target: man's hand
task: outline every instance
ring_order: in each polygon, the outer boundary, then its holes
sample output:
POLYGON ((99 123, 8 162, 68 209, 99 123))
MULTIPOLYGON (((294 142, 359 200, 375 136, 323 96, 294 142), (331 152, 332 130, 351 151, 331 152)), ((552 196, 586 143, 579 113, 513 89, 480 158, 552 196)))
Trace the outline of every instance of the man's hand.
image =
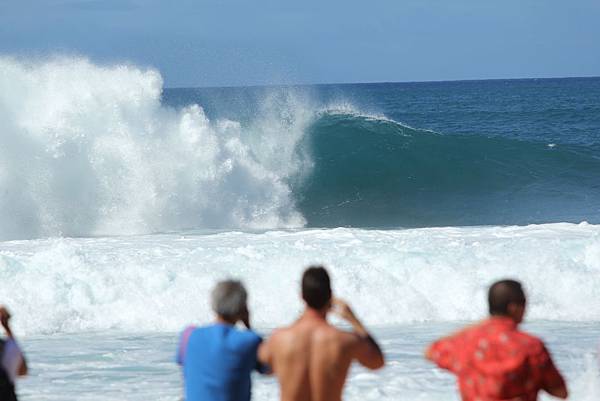
POLYGON ((433 352, 433 344, 430 344, 426 349, 424 354, 425 358, 426 359, 432 362, 436 362, 434 361, 433 352))
POLYGON ((9 323, 11 316, 6 307, 2 306, 0 306, 0 323, 5 330, 8 336, 12 338, 12 332, 9 323))
POLYGON ((247 329, 251 329, 249 314, 248 308, 246 306, 240 317, 240 319, 244 325, 247 329))
POLYGON ((345 320, 351 323, 357 319, 349 305, 344 301, 338 298, 333 298, 332 300, 333 310, 336 314, 345 320))
POLYGON ((554 388, 549 389, 545 390, 551 395, 558 398, 562 399, 566 399, 568 396, 568 391, 565 385, 554 388))
POLYGON ((338 298, 332 299, 333 311, 335 313, 343 319, 350 323, 356 333, 364 337, 369 336, 369 333, 356 316, 348 304, 344 301, 338 298))

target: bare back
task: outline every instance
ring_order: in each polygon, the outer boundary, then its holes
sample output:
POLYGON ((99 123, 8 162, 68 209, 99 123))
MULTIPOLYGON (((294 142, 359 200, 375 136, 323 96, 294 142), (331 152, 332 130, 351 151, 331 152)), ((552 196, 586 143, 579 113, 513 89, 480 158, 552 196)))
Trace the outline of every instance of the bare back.
POLYGON ((309 315, 305 315, 290 327, 276 331, 261 350, 261 358, 271 365, 280 382, 282 401, 337 401, 341 400, 342 391, 351 362, 365 352, 365 347, 369 346, 367 340, 356 334, 342 331, 328 324, 325 319, 309 315))

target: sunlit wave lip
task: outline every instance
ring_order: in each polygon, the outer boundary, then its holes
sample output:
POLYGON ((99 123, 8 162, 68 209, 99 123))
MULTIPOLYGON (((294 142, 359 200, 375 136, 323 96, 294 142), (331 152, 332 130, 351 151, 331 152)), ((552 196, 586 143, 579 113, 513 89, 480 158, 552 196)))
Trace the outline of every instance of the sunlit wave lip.
POLYGON ((369 122, 377 122, 393 124, 403 128, 415 129, 408 125, 394 120, 382 115, 363 113, 357 111, 344 109, 328 108, 322 109, 316 114, 318 118, 321 118, 329 116, 337 116, 341 117, 357 119, 362 120, 369 122))
POLYGON ((406 128, 418 132, 425 132, 433 134, 443 134, 441 132, 423 128, 416 128, 405 123, 392 119, 381 113, 366 113, 359 110, 350 104, 342 104, 340 105, 331 105, 321 108, 316 114, 317 117, 333 116, 352 117, 350 118, 362 119, 366 121, 388 123, 396 125, 402 128, 406 128))

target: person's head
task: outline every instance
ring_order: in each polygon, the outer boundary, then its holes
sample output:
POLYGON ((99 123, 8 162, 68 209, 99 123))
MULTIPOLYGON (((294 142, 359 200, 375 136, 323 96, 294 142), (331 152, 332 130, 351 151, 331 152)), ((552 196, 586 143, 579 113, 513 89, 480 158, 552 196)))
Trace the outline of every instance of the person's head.
POLYGON ((488 295, 489 311, 491 316, 502 316, 509 317, 519 324, 523 319, 526 303, 526 299, 525 294, 521 285, 518 281, 508 279, 495 282, 490 288, 488 295))
POLYGON ((332 294, 329 275, 325 268, 321 266, 311 266, 304 271, 302 279, 302 297, 308 307, 320 311, 327 311, 330 307, 332 294))
POLYGON ((230 323, 234 324, 244 316, 247 312, 247 293, 241 282, 233 280, 226 280, 218 283, 213 290, 211 296, 212 309, 218 317, 230 323))

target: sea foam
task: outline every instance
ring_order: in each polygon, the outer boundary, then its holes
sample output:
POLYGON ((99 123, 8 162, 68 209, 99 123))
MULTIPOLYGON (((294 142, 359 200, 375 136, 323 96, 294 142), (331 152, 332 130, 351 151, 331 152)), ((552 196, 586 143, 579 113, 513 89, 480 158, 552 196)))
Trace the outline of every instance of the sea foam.
POLYGON ((303 307, 299 297, 299 277, 308 264, 323 263, 331 270, 336 294, 349 300, 359 315, 372 325, 389 325, 428 321, 438 322, 479 319, 486 315, 485 303, 487 286, 495 279, 512 276, 523 281, 529 295, 529 320, 600 321, 599 287, 600 267, 600 226, 564 224, 517 227, 448 228, 381 231, 339 228, 326 230, 272 231, 261 233, 230 232, 188 235, 177 234, 103 238, 18 241, 0 243, 0 290, 2 301, 13 308, 18 330, 27 333, 79 332, 88 330, 175 331, 190 322, 204 323, 213 319, 208 302, 210 290, 217 280, 232 277, 242 279, 248 287, 253 321, 261 327, 273 327, 291 322, 303 307))
POLYGON ((158 71, 127 65, 98 66, 85 59, 61 58, 41 62, 0 57, 0 240, 63 235, 84 236, 107 234, 134 234, 202 227, 225 228, 296 227, 304 224, 304 218, 295 210, 286 179, 302 167, 295 156, 295 144, 302 135, 306 117, 288 93, 275 99, 265 99, 262 115, 251 125, 256 132, 246 133, 239 122, 225 119, 210 122, 201 106, 193 104, 178 110, 161 105, 162 79, 158 71), (278 102, 287 102, 288 108, 269 107, 278 102))

